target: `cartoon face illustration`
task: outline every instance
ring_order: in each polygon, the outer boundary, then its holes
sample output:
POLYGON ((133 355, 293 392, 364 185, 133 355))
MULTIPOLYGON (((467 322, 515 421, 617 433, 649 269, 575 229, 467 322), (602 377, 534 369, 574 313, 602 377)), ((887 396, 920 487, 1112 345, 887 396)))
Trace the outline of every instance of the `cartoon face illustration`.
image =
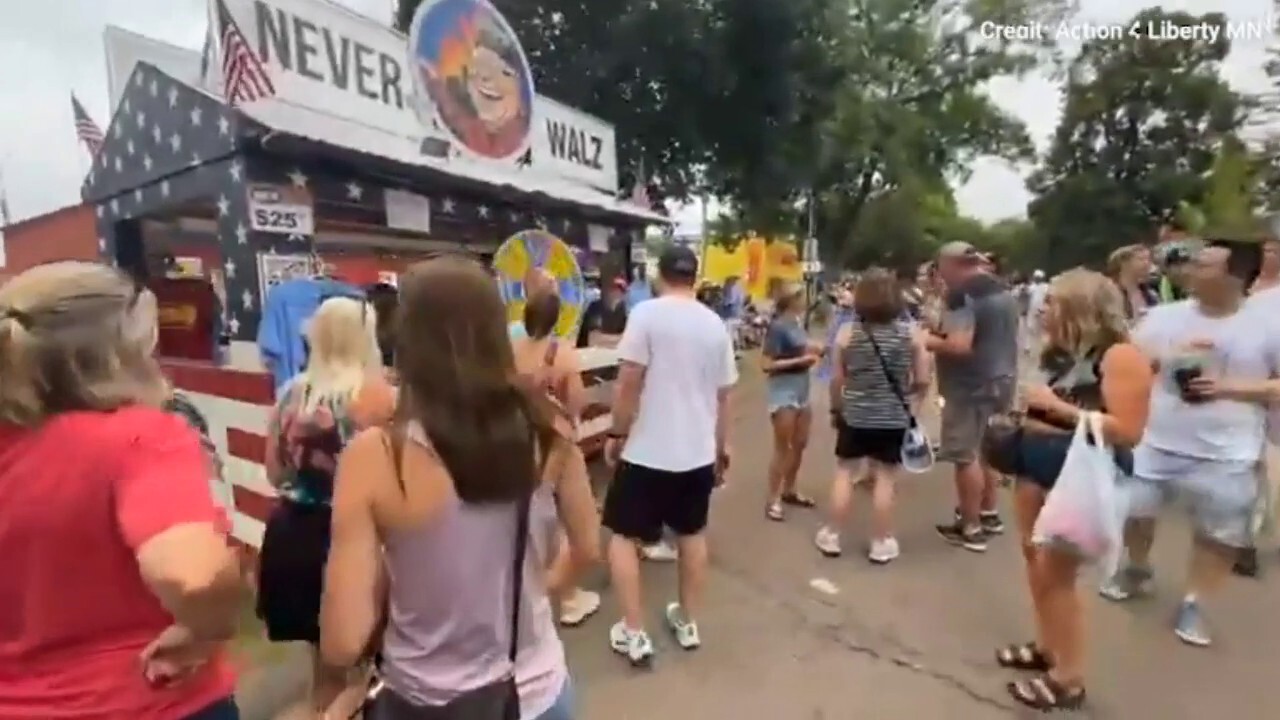
POLYGON ((412 44, 420 91, 431 99, 435 117, 460 145, 481 156, 492 158, 506 158, 522 151, 527 143, 532 126, 533 91, 530 71, 516 37, 496 10, 485 0, 429 0, 421 5, 413 25, 412 44))
POLYGON ((504 124, 518 116, 521 110, 521 82, 517 56, 512 63, 511 58, 517 51, 495 34, 484 32, 480 36, 465 71, 467 95, 479 121, 491 132, 500 129, 504 124))

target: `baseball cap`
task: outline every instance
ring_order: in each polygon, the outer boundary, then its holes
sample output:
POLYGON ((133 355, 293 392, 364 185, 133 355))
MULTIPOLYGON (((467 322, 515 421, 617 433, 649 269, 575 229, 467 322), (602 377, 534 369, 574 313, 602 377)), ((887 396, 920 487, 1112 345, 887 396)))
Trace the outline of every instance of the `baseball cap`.
POLYGON ((689 248, 682 245, 673 245, 664 249, 658 260, 658 270, 661 277, 671 279, 692 281, 697 277, 698 269, 698 259, 695 253, 689 248))
POLYGON ((964 258, 981 259, 981 254, 974 246, 967 242, 963 241, 952 241, 943 245, 938 252, 939 259, 960 259, 964 258))

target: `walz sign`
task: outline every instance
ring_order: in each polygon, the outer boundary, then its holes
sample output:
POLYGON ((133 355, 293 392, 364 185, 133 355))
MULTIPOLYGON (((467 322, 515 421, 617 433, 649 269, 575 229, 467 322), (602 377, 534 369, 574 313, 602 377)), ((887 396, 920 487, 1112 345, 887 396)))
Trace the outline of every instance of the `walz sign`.
POLYGON ((235 22, 270 77, 276 93, 255 103, 281 103, 340 118, 416 141, 426 136, 449 139, 469 161, 514 164, 527 150, 532 160, 529 170, 556 176, 612 193, 618 191, 614 128, 600 120, 535 94, 529 66, 513 30, 487 0, 424 0, 410 28, 410 37, 331 2, 316 0, 209 0, 215 13, 219 2, 235 22))
POLYGON ((612 126, 594 117, 547 98, 539 97, 540 120, 533 143, 533 160, 536 165, 546 164, 554 168, 558 175, 574 179, 610 193, 616 192, 618 186, 615 132, 612 126))

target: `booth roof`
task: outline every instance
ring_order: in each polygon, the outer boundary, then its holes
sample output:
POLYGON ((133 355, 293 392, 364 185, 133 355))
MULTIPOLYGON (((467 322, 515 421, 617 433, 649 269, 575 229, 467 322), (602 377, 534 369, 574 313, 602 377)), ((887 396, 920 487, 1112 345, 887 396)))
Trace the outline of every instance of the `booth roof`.
POLYGON ((368 126, 309 109, 278 102, 264 105, 238 107, 237 111, 271 131, 391 160, 405 165, 429 169, 439 173, 496 187, 507 187, 523 193, 542 194, 559 201, 586 207, 600 212, 623 216, 649 223, 671 223, 669 217, 596 190, 518 167, 513 162, 509 169, 461 158, 437 158, 422 153, 418 142, 368 126))

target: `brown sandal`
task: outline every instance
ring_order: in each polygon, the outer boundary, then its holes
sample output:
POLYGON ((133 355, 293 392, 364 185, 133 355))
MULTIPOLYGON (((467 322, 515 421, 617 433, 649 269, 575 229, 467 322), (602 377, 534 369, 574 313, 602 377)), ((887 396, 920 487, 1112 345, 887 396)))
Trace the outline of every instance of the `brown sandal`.
POLYGON ((1004 668, 1025 671, 1045 672, 1051 668, 1052 664, 1046 654, 1040 649, 1034 641, 1019 645, 1010 645, 998 649, 995 654, 997 664, 1004 668))
POLYGON ((1086 691, 1083 686, 1069 687, 1045 673, 1026 681, 1008 683, 1006 687, 1011 696, 1020 703, 1030 708, 1046 712, 1056 710, 1076 711, 1082 708, 1086 698, 1086 691))

